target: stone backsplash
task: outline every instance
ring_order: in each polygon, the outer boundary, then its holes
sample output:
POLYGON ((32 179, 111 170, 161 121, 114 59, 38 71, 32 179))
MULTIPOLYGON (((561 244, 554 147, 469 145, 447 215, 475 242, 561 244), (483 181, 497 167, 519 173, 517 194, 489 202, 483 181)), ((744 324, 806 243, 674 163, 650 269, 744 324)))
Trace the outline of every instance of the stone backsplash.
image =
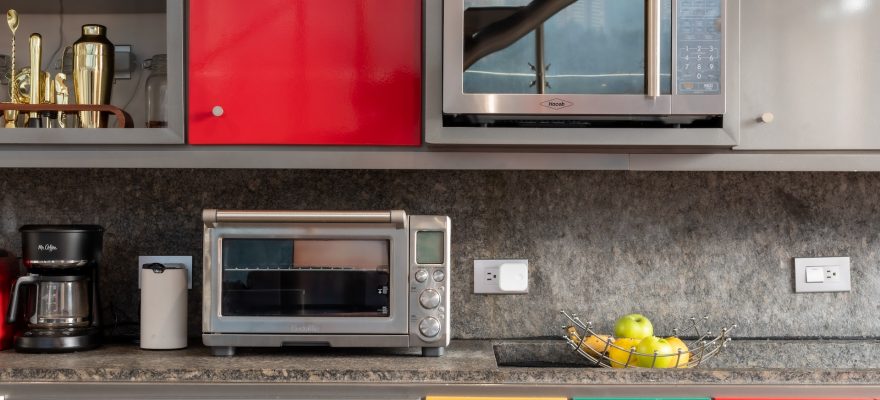
POLYGON ((709 315, 712 327, 733 321, 739 324, 735 337, 878 337, 880 328, 880 173, 709 173, 541 171, 425 171, 4 169, 0 171, 0 247, 20 253, 19 225, 34 223, 96 223, 105 226, 105 262, 101 271, 104 320, 118 324, 118 332, 135 327, 138 318, 137 255, 193 255, 195 264, 194 285, 189 298, 190 333, 196 335, 200 330, 202 208, 273 209, 403 209, 412 214, 448 214, 453 220, 452 327, 455 338, 528 338, 558 335, 559 309, 574 310, 597 323, 598 330, 609 330, 616 316, 638 311, 651 317, 659 332, 668 331, 686 317, 709 315), (851 256, 853 289, 848 293, 794 294, 792 257, 851 256), (530 295, 473 295, 472 260, 486 258, 525 258, 530 260, 530 295))

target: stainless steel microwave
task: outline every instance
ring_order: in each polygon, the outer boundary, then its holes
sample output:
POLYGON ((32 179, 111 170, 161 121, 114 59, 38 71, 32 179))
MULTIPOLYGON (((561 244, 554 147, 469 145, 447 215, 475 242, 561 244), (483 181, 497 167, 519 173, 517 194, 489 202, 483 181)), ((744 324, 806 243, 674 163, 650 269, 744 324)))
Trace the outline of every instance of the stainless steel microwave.
POLYGON ((443 117, 445 126, 552 126, 554 121, 565 127, 590 126, 659 126, 691 124, 695 127, 718 127, 725 112, 726 0, 443 0, 443 117))
POLYGON ((345 347, 416 347, 426 356, 441 356, 450 340, 450 219, 446 216, 407 215, 404 211, 241 211, 208 209, 203 212, 204 232, 203 288, 203 342, 217 355, 233 355, 238 347, 320 346, 345 347))

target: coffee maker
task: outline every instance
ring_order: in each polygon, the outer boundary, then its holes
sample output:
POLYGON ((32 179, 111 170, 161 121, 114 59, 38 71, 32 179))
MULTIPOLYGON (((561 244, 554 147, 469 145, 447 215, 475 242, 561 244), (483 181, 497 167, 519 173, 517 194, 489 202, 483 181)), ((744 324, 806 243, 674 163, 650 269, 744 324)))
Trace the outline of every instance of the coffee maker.
POLYGON ((29 274, 17 279, 7 315, 7 322, 14 322, 19 318, 27 319, 27 329, 21 335, 16 337, 14 346, 17 351, 36 353, 57 353, 79 351, 95 348, 100 344, 101 338, 98 302, 98 269, 102 253, 103 227, 96 225, 26 225, 19 229, 22 235, 22 261, 29 274), (27 303, 23 311, 19 308, 20 303, 27 303), (25 295, 24 288, 30 288, 25 295))

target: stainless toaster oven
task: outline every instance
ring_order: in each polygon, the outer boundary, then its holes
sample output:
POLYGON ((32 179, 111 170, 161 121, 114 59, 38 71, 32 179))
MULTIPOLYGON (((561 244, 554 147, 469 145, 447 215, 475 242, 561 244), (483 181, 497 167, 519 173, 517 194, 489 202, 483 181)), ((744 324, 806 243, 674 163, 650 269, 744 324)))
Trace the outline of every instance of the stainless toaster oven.
POLYGON ((203 342, 217 355, 233 355, 238 347, 320 346, 343 347, 419 347, 425 356, 441 356, 450 339, 450 219, 446 216, 407 215, 404 211, 240 211, 208 209, 203 212, 204 233, 203 288, 203 342))

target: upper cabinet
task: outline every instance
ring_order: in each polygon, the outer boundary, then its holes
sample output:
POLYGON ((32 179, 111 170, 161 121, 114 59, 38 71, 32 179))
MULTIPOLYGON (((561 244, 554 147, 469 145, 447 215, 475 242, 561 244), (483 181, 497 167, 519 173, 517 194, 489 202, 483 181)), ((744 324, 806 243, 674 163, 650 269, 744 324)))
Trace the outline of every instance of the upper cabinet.
POLYGON ((742 119, 740 150, 880 150, 880 45, 880 0, 742 0, 741 61, 741 97, 742 119))
POLYGON ((189 0, 189 144, 385 145, 416 146, 421 144, 422 0, 250 0, 189 0))
MULTIPOLYGON (((50 127, 26 128, 25 113, 19 112, 14 127, 0 129, 0 144, 72 144, 95 145, 118 144, 134 145, 185 144, 184 119, 184 21, 184 0, 96 0, 74 1, 42 0, 8 0, 2 7, 18 11, 18 25, 14 35, 17 101, 29 104, 31 83, 25 78, 30 71, 32 57, 40 59, 39 69, 44 78, 40 83, 40 125, 50 127), (106 27, 106 37, 114 46, 115 68, 101 70, 111 79, 109 104, 125 111, 130 116, 131 128, 119 128, 115 117, 111 117, 107 128, 80 128, 74 112, 58 114, 56 108, 64 108, 63 103, 77 103, 77 87, 74 83, 74 75, 98 64, 95 57, 83 56, 77 70, 71 46, 82 36, 82 25, 98 24, 106 27), (160 110, 164 118, 147 122, 147 86, 162 88, 161 96, 153 96, 153 110, 160 110), (33 32, 41 35, 40 51, 31 55, 29 37, 33 32), (65 122, 65 128, 56 128, 59 115, 65 122), (158 78, 150 80, 150 76, 163 75, 164 84, 158 84, 158 78)), ((0 98, 5 104, 10 102, 11 95, 9 76, 12 52, 13 33, 4 25, 0 32, 0 53, 6 63, 0 63, 0 98)), ((97 94, 81 94, 89 91, 90 85, 79 85, 81 96, 98 98, 97 94)), ((14 113, 7 113, 2 124, 11 126, 14 113)))

